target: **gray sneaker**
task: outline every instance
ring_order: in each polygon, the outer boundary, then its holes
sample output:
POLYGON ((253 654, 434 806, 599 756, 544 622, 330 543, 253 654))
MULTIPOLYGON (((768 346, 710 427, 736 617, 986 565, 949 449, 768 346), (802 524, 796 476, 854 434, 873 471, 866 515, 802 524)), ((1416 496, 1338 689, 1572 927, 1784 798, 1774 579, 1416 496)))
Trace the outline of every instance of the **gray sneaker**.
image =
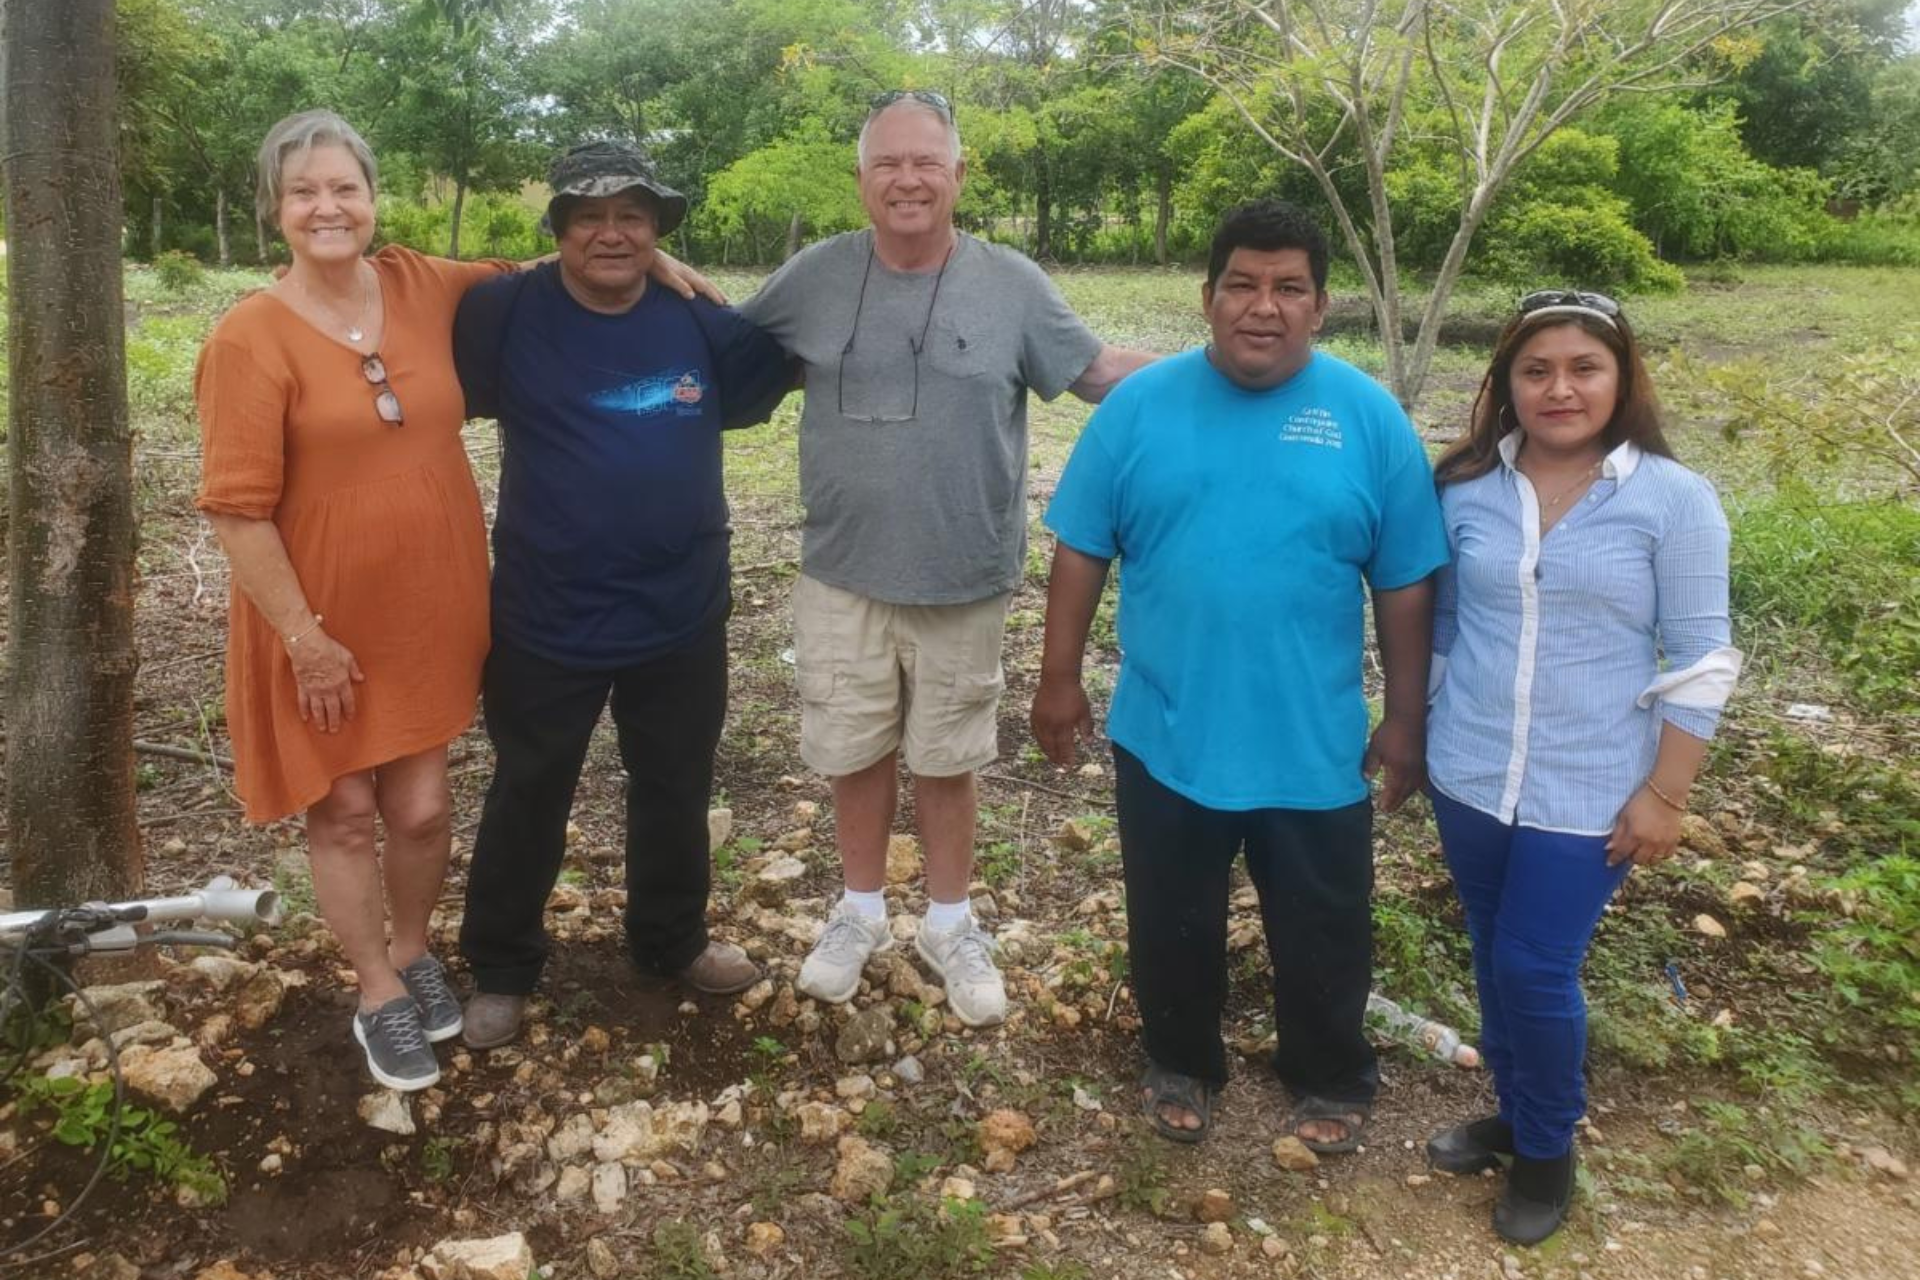
POLYGON ((449 986, 444 968, 438 960, 427 953, 399 971, 399 976, 418 1007, 422 1029, 429 1042, 438 1043, 459 1035, 463 1027, 461 1006, 449 986))
POLYGON ((528 997, 498 993, 476 992, 469 1000, 464 1013, 464 1042, 472 1049, 488 1049, 509 1043, 519 1034, 528 997))
POLYGON ((936 930, 923 923, 916 937, 916 950, 943 980, 950 1006, 964 1024, 971 1027, 992 1026, 1005 1020, 1007 1004, 1003 978, 993 959, 994 940, 969 916, 951 931, 936 930))
POLYGON ((870 920, 842 902, 831 914, 824 931, 803 964, 797 982, 800 992, 828 1003, 841 1004, 850 999, 856 990, 867 962, 872 955, 890 949, 894 943, 887 920, 870 920))
POLYGON ((428 1088, 440 1080, 439 1065, 421 1026, 418 1008, 411 996, 400 996, 370 1011, 357 1011, 353 1020, 353 1037, 364 1049, 371 1074, 379 1083, 395 1090, 412 1091, 428 1088))

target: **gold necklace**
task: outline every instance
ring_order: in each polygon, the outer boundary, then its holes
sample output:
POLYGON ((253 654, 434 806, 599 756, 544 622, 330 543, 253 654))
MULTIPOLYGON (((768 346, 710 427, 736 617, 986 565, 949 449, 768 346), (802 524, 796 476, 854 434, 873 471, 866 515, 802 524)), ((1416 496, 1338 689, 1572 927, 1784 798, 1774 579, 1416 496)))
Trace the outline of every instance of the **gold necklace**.
POLYGON ((357 344, 365 339, 364 325, 370 310, 372 291, 365 277, 356 265, 356 274, 362 286, 361 306, 355 322, 343 324, 338 314, 330 305, 322 303, 297 277, 290 274, 288 278, 312 307, 321 312, 326 318, 342 328, 348 341, 357 344))
POLYGON ((1598 475, 1604 464, 1604 458, 1586 469, 1571 483, 1542 505, 1541 509, 1543 514, 1554 509, 1571 495, 1598 475))

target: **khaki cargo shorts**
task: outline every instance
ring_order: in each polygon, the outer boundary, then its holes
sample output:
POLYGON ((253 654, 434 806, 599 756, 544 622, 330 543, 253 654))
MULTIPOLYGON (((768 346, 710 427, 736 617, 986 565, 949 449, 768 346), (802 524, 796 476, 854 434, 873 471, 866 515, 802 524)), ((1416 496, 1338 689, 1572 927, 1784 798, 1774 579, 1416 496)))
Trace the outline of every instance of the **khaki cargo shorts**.
POLYGON ((1004 680, 1000 656, 1011 593, 959 605, 899 606, 861 596, 801 575, 794 588, 796 679, 802 706, 800 754, 808 767, 831 777, 859 772, 899 748, 913 774, 934 777, 961 775, 990 763, 997 755, 996 714, 1004 680))

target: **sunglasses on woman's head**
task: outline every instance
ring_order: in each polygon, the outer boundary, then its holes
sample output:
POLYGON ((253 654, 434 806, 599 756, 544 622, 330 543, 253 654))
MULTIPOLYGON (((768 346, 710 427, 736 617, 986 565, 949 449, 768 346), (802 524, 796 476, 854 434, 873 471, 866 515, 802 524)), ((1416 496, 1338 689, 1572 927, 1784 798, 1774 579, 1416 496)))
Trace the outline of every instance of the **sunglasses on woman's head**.
POLYGON ((1592 312, 1609 321, 1619 318, 1622 308, 1615 299, 1601 293, 1573 290, 1554 289, 1530 292, 1521 298, 1519 305, 1519 314, 1527 315, 1546 310, 1566 310, 1592 312))
POLYGON ((381 357, 376 353, 363 356, 362 371, 367 381, 376 388, 375 407, 381 420, 396 428, 404 424, 404 415, 399 401, 388 379, 388 375, 381 357))

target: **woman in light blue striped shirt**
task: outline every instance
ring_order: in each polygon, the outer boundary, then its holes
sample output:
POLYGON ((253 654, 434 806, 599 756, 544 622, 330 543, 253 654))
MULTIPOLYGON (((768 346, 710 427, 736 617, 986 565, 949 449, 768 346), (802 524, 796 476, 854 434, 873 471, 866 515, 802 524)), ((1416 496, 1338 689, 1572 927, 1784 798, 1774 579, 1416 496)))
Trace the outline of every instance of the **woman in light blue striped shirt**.
POLYGON ((1467 431, 1435 465, 1453 562, 1439 577, 1427 760, 1441 839, 1467 919, 1481 1004, 1483 1052, 1496 1081, 1499 1113, 1437 1135, 1427 1149, 1435 1168, 1470 1173, 1514 1157, 1493 1221, 1503 1238, 1530 1245, 1548 1237, 1564 1222, 1574 1187, 1573 1127, 1586 1109, 1582 1075, 1587 1021, 1578 973, 1601 911, 1633 864, 1651 865, 1674 853, 1690 789, 1741 661, 1729 642, 1727 523, 1710 484, 1672 459, 1645 366, 1620 305, 1601 294, 1559 290, 1529 294, 1499 340, 1467 431))

